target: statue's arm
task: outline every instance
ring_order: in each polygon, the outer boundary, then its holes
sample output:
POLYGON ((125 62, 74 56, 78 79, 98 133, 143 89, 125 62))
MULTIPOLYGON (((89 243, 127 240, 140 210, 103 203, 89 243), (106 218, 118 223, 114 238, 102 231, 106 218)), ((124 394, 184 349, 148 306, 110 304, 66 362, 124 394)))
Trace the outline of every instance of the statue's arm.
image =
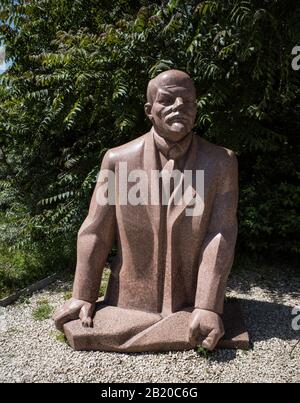
POLYGON ((209 228, 202 249, 202 259, 199 268, 197 290, 195 304, 196 308, 212 311, 218 314, 222 314, 223 310, 227 281, 233 262, 237 233, 238 177, 238 167, 237 160, 233 152, 228 152, 226 159, 219 164, 220 168, 218 182, 218 187, 211 214, 209 228))
POLYGON ((197 288, 195 302, 195 309, 192 315, 190 323, 189 335, 190 343, 194 346, 200 343, 209 350, 213 350, 225 333, 223 322, 220 316, 223 312, 224 303, 227 280, 233 262, 235 246, 237 234, 237 219, 236 215, 238 199, 238 170, 236 157, 231 151, 226 159, 221 162, 219 166, 219 173, 217 191, 212 209, 208 231, 202 247, 202 258, 199 268, 197 288))
MULTIPOLYGON (((116 218, 114 205, 102 205, 99 202, 99 195, 100 187, 103 187, 104 181, 98 179, 91 201, 88 215, 81 227, 78 234, 77 247, 77 264, 74 284, 73 289, 73 298, 86 301, 92 303, 98 299, 103 270, 107 260, 108 255, 113 245, 115 238, 116 218)), ((110 161, 109 152, 107 152, 102 160, 101 171, 102 175, 107 170, 113 171, 112 161, 110 161)))
MULTIPOLYGON (((95 303, 98 299, 103 270, 115 238, 116 219, 115 212, 115 206, 112 204, 107 204, 99 203, 99 191, 103 190, 104 181, 98 179, 91 201, 88 215, 81 227, 78 234, 77 251, 77 264, 74 284, 73 289, 73 297, 69 300, 54 314, 53 319, 58 330, 64 331, 64 324, 73 320, 80 318, 81 322, 84 327, 91 327, 93 324, 93 318, 95 307, 95 303)), ((114 171, 113 165, 108 152, 104 157, 102 163, 99 177, 108 170, 112 172, 114 171)))

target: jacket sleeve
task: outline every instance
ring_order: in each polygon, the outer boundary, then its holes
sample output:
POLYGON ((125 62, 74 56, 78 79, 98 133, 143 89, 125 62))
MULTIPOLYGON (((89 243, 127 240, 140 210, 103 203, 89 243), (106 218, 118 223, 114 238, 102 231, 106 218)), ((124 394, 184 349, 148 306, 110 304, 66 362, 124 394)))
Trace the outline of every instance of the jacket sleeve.
POLYGON ((227 151, 226 158, 220 162, 217 190, 212 209, 208 230, 202 247, 201 260, 199 268, 195 307, 212 311, 221 314, 223 313, 224 303, 227 281, 233 262, 237 233, 238 176, 238 167, 237 160, 233 152, 227 151))
POLYGON ((74 284, 73 289, 73 297, 90 302, 96 302, 99 296, 99 290, 102 278, 102 274, 107 260, 108 255, 113 245, 115 238, 116 218, 115 209, 115 205, 100 203, 99 197, 99 193, 108 182, 103 180, 108 169, 112 172, 111 163, 109 157, 109 152, 107 152, 103 159, 100 172, 90 205, 89 212, 78 233, 77 248, 77 264, 74 284))

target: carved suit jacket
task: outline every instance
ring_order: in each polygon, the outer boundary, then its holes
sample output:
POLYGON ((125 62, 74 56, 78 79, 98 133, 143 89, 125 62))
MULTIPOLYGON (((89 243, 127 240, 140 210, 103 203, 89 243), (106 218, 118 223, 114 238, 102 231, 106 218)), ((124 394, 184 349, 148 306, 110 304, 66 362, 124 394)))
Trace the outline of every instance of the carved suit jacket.
MULTIPOLYGON (((127 163, 128 170, 142 170, 148 173, 152 170, 162 170, 159 153, 152 131, 127 144, 110 150, 105 155, 102 162, 101 171, 110 170, 115 173, 115 205, 98 205, 97 200, 97 190, 102 184, 98 181, 92 199, 88 215, 78 234, 78 251, 77 266, 73 294, 75 298, 92 302, 97 301, 103 269, 114 242, 117 244, 117 256, 113 263, 108 287, 105 298, 105 304, 117 307, 167 315, 192 306, 213 311, 222 315, 227 279, 233 262, 237 231, 238 176, 237 161, 233 151, 214 145, 194 134, 188 151, 183 157, 181 170, 204 171, 204 189, 203 208, 200 215, 187 215, 186 210, 190 205, 188 201, 180 205, 175 205, 170 201, 169 206, 157 205, 123 205, 120 201, 121 196, 118 191, 120 176, 120 162, 127 163)), ((197 191, 196 187, 193 183, 193 197, 197 191)), ((128 184, 128 190, 135 184, 128 184)))

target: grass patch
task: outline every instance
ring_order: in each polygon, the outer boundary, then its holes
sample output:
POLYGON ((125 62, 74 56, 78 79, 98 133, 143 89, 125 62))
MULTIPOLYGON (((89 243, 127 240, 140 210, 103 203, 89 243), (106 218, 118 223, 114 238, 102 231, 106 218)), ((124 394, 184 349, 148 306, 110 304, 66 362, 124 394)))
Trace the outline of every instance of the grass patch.
POLYGON ((53 312, 53 308, 51 307, 47 301, 39 301, 38 304, 37 308, 33 311, 33 318, 36 320, 40 321, 48 319, 52 316, 53 312))
POLYGON ((244 356, 245 355, 249 354, 250 350, 249 352, 249 349, 242 349, 241 352, 244 356))
POLYGON ((52 331, 51 336, 53 336, 55 340, 61 343, 63 343, 68 344, 66 336, 62 332, 56 331, 57 332, 53 332, 52 331))
POLYGON ((100 298, 105 296, 105 295, 107 288, 110 275, 110 270, 107 268, 105 268, 103 272, 103 275, 101 285, 99 292, 99 296, 100 298))
POLYGON ((66 301, 72 298, 72 291, 66 291, 65 293, 64 291, 63 297, 65 301, 66 301))
POLYGON ((206 359, 210 359, 209 358, 212 354, 212 353, 203 347, 199 345, 199 346, 195 347, 197 348, 195 349, 198 355, 206 359))

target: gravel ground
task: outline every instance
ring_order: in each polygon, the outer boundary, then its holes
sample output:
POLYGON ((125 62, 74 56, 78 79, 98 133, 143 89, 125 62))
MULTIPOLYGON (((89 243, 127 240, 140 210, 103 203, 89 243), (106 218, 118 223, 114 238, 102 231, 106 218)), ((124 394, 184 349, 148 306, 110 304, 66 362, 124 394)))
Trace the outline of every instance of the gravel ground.
POLYGON ((48 302, 54 310, 63 303, 66 291, 71 287, 70 282, 59 281, 47 289, 34 295, 30 298, 0 311, 0 382, 98 382, 218 382, 278 382, 291 383, 300 381, 300 343, 293 349, 299 339, 300 332, 292 329, 292 311, 295 306, 300 306, 300 279, 293 273, 268 271, 261 275, 259 271, 233 273, 229 282, 228 296, 240 298, 253 345, 251 351, 216 351, 207 358, 199 355, 194 351, 163 354, 137 354, 125 355, 113 353, 91 352, 74 352, 65 342, 61 341, 54 327, 51 319, 38 320, 34 319, 34 313, 39 306, 48 302))

